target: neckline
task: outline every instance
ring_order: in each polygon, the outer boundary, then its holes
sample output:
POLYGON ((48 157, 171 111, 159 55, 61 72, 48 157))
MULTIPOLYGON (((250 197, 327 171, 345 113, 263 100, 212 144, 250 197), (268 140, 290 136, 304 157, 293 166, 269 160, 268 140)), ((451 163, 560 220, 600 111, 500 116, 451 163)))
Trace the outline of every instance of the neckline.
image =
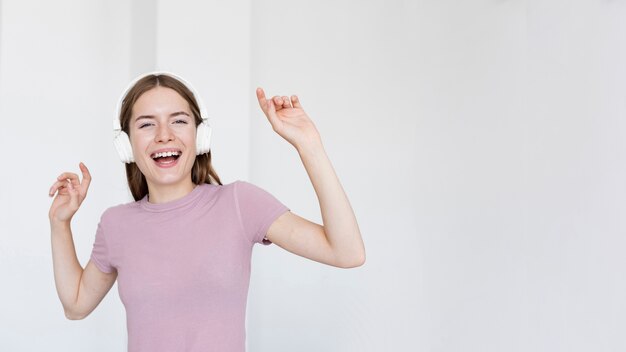
POLYGON ((202 192, 202 189, 211 186, 208 184, 203 184, 195 186, 193 190, 186 195, 178 199, 174 200, 168 202, 155 204, 148 201, 148 195, 144 196, 139 202, 142 208, 149 211, 156 212, 162 212, 174 210, 195 202, 199 197, 202 192))

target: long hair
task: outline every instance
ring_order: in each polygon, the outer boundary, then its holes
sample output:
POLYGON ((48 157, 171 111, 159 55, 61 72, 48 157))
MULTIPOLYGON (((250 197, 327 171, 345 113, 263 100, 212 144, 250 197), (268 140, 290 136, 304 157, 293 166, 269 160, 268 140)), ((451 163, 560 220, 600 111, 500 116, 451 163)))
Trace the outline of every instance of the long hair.
MULTIPOLYGON (((169 88, 175 91, 188 102, 197 127, 202 121, 198 104, 192 92, 181 82, 175 78, 164 74, 158 75, 149 75, 142 78, 131 88, 123 99, 120 111, 120 120, 122 130, 130 136, 129 128, 133 106, 142 94, 158 86, 169 88)), ((218 176, 211 163, 211 152, 196 156, 191 172, 192 182, 197 185, 205 183, 222 185, 218 176)), ((125 165, 128 184, 133 197, 137 201, 148 195, 148 187, 146 178, 135 163, 130 163, 125 165)))

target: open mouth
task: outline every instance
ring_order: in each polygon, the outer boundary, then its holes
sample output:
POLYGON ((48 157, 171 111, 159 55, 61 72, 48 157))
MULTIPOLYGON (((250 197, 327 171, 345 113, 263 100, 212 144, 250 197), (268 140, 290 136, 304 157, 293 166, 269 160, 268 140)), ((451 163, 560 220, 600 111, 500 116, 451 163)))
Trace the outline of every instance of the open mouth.
POLYGON ((182 154, 181 150, 170 150, 158 152, 151 154, 151 157, 155 162, 158 166, 165 167, 173 166, 182 154))

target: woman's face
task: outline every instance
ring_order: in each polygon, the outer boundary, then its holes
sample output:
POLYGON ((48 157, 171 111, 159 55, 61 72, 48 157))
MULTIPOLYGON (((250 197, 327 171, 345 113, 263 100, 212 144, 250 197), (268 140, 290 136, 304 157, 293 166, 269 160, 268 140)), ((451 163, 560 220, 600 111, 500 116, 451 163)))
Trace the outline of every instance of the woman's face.
POLYGON ((141 95, 133 107, 129 126, 130 138, 135 162, 145 177, 150 188, 161 186, 176 186, 192 184, 191 177, 191 170, 195 160, 196 152, 196 128, 195 121, 188 102, 172 89, 158 86, 141 95))

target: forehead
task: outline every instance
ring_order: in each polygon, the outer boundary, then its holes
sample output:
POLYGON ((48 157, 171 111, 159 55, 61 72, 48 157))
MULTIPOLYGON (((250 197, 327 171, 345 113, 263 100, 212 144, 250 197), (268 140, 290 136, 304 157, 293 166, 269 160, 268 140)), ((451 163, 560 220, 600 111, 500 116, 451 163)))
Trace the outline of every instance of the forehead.
POLYGON ((154 115, 162 113, 168 113, 178 111, 185 111, 191 114, 191 110, 189 104, 179 93, 172 89, 167 87, 157 86, 143 93, 137 100, 133 106, 132 111, 132 116, 147 114, 154 115))

